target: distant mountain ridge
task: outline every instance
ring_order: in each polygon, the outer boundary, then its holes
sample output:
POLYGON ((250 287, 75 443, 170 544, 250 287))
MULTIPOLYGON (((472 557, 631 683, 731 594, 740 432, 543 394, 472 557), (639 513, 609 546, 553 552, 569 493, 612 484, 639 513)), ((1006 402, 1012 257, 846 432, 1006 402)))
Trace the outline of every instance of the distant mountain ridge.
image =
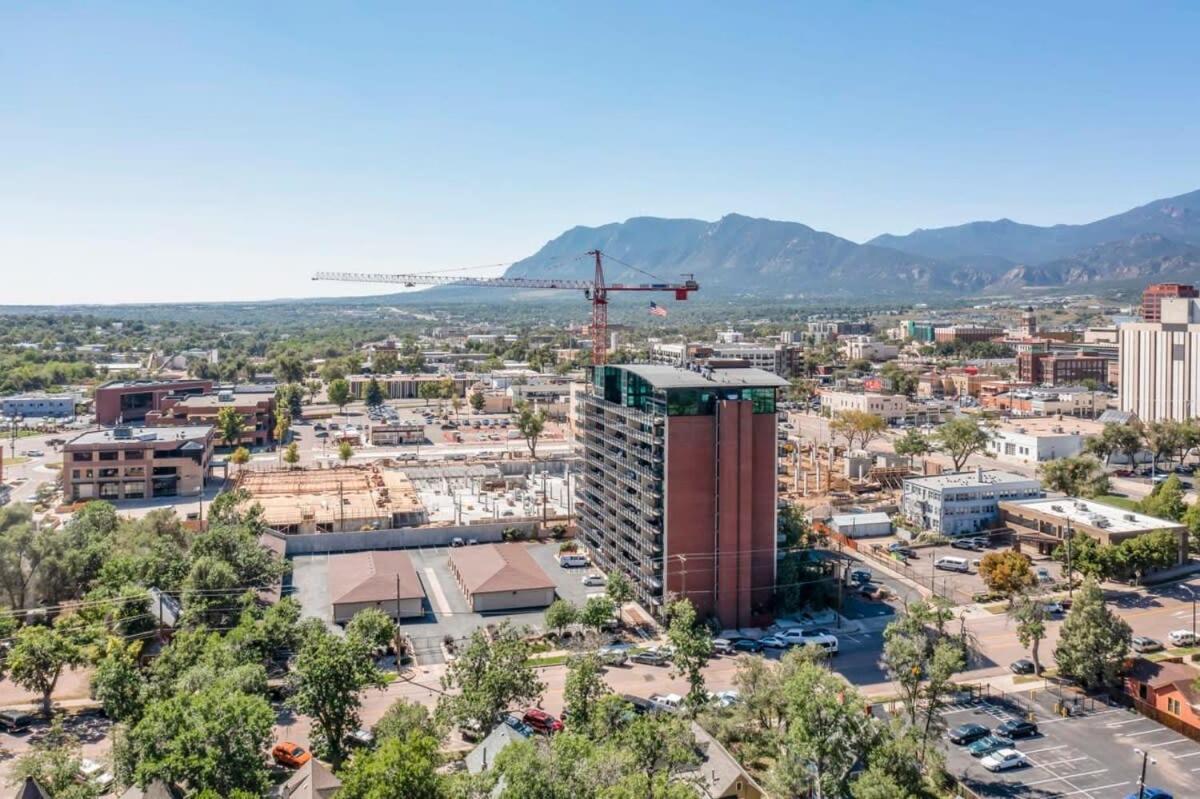
MULTIPOLYGON (((591 279, 592 261, 581 256, 585 251, 599 248, 612 258, 605 265, 608 282, 648 282, 647 272, 670 282, 684 273, 695 274, 704 299, 751 297, 782 299, 808 296, 849 297, 861 296, 914 297, 931 293, 953 295, 1171 279, 1200 282, 1200 191, 1149 203, 1118 215, 1080 225, 1033 226, 1006 219, 915 231, 903 236, 883 234, 862 245, 803 224, 729 214, 716 221, 638 217, 597 227, 573 227, 508 269, 505 276, 591 279)), ((481 299, 480 289, 448 287, 421 293, 445 299, 481 299)))

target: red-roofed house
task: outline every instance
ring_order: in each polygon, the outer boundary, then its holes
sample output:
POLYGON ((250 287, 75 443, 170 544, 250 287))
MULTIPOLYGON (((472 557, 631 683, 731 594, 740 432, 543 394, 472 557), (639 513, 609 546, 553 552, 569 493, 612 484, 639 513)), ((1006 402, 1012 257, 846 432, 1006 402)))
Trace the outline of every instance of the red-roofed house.
POLYGON ((517 543, 475 545, 452 549, 449 558, 450 569, 465 597, 475 612, 481 612, 544 607, 552 603, 555 597, 555 584, 534 560, 524 545, 517 543))
POLYGON ((1137 707, 1144 712, 1149 707, 1158 713, 1145 713, 1174 728, 1178 728, 1169 718, 1190 728, 1194 735, 1200 735, 1200 693, 1195 684, 1200 674, 1196 669, 1180 662, 1166 661, 1152 661, 1142 658, 1134 658, 1127 670, 1125 678, 1125 690, 1135 701, 1137 707))
POLYGON ((394 618, 420 617, 424 615, 424 590, 408 555, 399 551, 366 551, 331 556, 329 561, 328 586, 333 609, 333 621, 339 624, 348 623, 358 611, 375 607, 394 618))

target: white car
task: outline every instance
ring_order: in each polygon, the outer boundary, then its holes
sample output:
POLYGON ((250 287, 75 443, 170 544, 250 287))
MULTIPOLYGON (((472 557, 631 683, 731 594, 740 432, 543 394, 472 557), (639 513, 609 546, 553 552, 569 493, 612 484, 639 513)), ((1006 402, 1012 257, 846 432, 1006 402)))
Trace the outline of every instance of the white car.
POLYGON ((604 575, 594 574, 590 574, 583 576, 581 581, 584 586, 604 586, 606 581, 604 575))
POLYGON ((653 706, 660 711, 673 712, 677 712, 681 710, 683 706, 683 697, 677 694, 670 693, 668 694, 652 694, 649 699, 653 706))
POLYGON ((1027 765, 1027 760, 1025 755, 1015 749, 1005 747, 981 759, 980 764, 989 771, 996 772, 1027 765))
POLYGON ((836 636, 824 631, 789 629, 780 634, 780 638, 792 645, 802 646, 807 645, 820 647, 830 654, 836 654, 839 650, 839 642, 836 636))
POLYGON ((114 782, 114 777, 111 773, 104 769, 104 765, 89 759, 85 758, 80 761, 79 772, 80 779, 85 782, 91 782, 101 788, 106 788, 114 782))
POLYGON ((1178 647, 1195 645, 1196 641, 1196 636, 1189 630, 1181 629, 1168 632, 1168 639, 1172 645, 1178 647))
POLYGON ((1059 615, 1064 614, 1065 610, 1060 601, 1051 601, 1043 604, 1043 609, 1045 613, 1053 615, 1059 615))

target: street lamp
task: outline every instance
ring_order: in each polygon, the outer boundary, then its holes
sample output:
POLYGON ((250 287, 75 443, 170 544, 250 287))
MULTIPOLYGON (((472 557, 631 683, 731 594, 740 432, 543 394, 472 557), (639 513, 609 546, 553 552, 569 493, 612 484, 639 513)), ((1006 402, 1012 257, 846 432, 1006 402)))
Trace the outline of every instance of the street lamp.
POLYGON ((1157 761, 1153 758, 1149 756, 1147 751, 1135 748, 1134 752, 1142 756, 1142 761, 1139 780, 1138 781, 1138 799, 1144 799, 1145 795, 1145 780, 1148 763, 1157 765, 1157 761))

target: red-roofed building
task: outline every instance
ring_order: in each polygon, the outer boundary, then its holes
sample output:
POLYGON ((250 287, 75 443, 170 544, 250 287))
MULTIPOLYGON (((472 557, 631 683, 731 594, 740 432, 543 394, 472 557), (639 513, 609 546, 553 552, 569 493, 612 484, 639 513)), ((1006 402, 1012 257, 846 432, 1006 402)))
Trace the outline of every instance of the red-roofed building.
POLYGON ((1156 662, 1143 658, 1134 658, 1125 676, 1125 692, 1135 700, 1135 706, 1147 715, 1174 728, 1183 725, 1189 728, 1194 736, 1200 734, 1200 694, 1195 683, 1200 674, 1196 669, 1179 662, 1165 660, 1156 662))

